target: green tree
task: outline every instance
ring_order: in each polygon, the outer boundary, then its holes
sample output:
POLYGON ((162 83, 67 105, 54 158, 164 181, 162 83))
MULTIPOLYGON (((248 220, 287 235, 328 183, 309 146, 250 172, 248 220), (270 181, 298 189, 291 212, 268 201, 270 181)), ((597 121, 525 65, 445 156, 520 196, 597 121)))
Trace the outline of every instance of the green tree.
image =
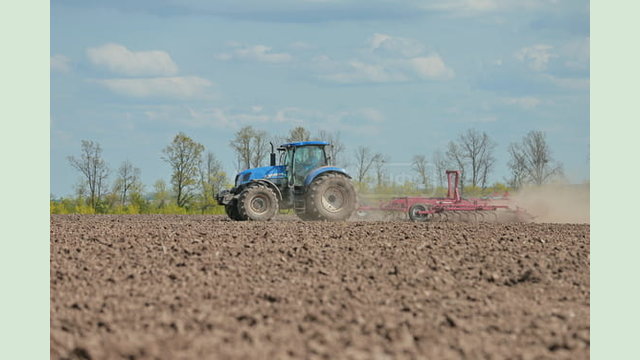
POLYGON ((170 201, 170 195, 166 183, 163 179, 158 179, 154 184, 153 200, 156 208, 163 209, 170 201))
POLYGON ((214 205, 215 195, 224 188, 227 182, 226 173, 222 170, 222 165, 212 152, 208 152, 204 158, 200 171, 201 191, 202 191, 201 196, 203 204, 203 210, 206 208, 214 205))
POLYGON ((171 183, 176 196, 176 203, 178 207, 186 207, 193 198, 193 192, 194 188, 198 183, 201 159, 201 155, 204 150, 204 146, 196 142, 181 132, 176 135, 171 144, 164 148, 162 159, 169 163, 173 170, 171 179, 171 183))

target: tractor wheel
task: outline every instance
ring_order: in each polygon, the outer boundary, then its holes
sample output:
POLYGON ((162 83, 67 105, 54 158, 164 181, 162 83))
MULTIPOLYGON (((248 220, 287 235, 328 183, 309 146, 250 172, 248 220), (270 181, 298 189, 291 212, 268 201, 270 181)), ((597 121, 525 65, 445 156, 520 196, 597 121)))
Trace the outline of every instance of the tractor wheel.
POLYGON ((417 222, 423 222, 428 220, 429 218, 429 214, 420 214, 419 212, 425 211, 429 211, 429 206, 425 204, 418 203, 411 206, 408 212, 409 217, 412 221, 417 222))
POLYGON ((278 211, 278 202, 276 194, 271 189, 264 185, 259 184, 257 185, 249 186, 241 192, 238 198, 238 204, 237 209, 239 216, 247 220, 262 221, 267 221, 274 217, 278 211))
POLYGON ((311 184, 306 195, 306 208, 307 212, 304 216, 314 220, 321 220, 334 221, 347 220, 356 209, 356 192, 350 180, 342 174, 328 173, 318 176, 311 184))
POLYGON ((230 203, 225 205, 225 212, 229 218, 235 221, 243 221, 248 219, 241 217, 238 211, 237 204, 235 200, 230 203))

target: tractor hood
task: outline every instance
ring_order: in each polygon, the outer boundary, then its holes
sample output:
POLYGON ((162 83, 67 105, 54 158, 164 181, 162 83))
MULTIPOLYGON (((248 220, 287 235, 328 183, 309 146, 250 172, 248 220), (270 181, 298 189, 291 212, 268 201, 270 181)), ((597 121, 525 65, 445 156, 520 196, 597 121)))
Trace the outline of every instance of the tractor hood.
POLYGON ((235 182, 235 186, 236 186, 255 180, 264 179, 269 180, 278 179, 282 179, 286 178, 286 170, 285 166, 265 166, 267 167, 262 167, 250 169, 245 170, 237 174, 235 182))

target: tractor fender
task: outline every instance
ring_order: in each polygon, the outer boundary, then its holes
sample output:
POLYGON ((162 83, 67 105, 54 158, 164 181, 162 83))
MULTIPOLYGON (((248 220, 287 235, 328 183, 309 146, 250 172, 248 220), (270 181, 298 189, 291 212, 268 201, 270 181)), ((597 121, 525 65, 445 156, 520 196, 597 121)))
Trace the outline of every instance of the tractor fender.
POLYGON ((338 173, 344 175, 350 179, 351 179, 351 176, 347 174, 346 170, 343 169, 338 167, 332 166, 325 166, 312 170, 306 177, 304 183, 305 187, 309 186, 314 180, 316 177, 324 173, 330 172, 334 173, 338 173))
POLYGON ((274 183, 269 180, 263 179, 256 179, 258 180, 253 180, 238 187, 236 191, 236 196, 240 194, 246 187, 256 183, 263 184, 265 185, 272 190, 273 190, 279 200, 283 200, 282 195, 280 188, 274 183))

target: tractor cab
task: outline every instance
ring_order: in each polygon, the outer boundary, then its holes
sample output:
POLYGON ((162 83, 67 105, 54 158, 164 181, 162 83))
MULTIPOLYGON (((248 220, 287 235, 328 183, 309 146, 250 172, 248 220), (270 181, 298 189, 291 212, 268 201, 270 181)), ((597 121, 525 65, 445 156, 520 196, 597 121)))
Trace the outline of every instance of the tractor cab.
POLYGON ((329 159, 325 151, 325 147, 330 143, 319 141, 309 141, 305 142, 298 142, 283 144, 278 149, 280 152, 280 165, 285 167, 289 186, 303 186, 306 178, 312 171, 318 168, 329 165, 329 159))

